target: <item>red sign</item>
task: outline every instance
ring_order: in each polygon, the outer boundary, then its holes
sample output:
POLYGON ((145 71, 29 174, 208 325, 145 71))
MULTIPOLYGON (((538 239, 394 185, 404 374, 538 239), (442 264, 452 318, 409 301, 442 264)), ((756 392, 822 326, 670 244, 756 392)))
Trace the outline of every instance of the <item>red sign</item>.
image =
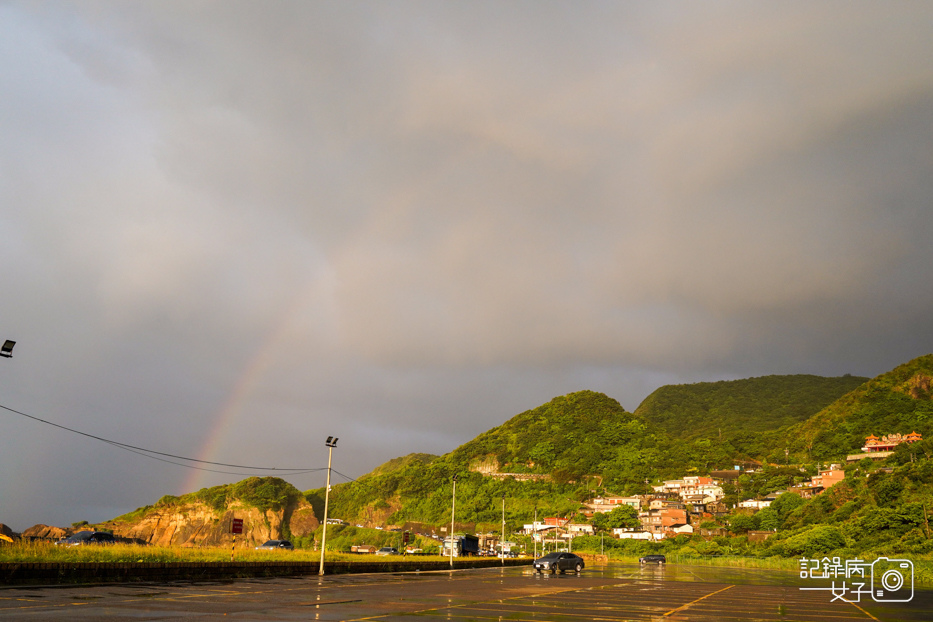
POLYGON ((236 535, 237 534, 243 534, 243 519, 233 518, 231 525, 231 533, 236 535))

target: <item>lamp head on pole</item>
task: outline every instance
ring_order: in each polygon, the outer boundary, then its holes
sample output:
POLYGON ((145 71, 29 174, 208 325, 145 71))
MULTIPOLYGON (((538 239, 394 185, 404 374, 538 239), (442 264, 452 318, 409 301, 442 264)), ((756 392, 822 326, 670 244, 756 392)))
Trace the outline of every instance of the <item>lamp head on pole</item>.
POLYGON ((454 474, 452 477, 452 481, 455 482, 457 482, 459 477, 458 474, 454 474))
POLYGON ((12 358, 12 351, 14 346, 16 342, 12 340, 6 340, 0 348, 0 356, 8 358, 12 358))
POLYGON ((336 437, 328 436, 326 440, 326 446, 331 448, 336 447, 337 441, 340 440, 336 437))

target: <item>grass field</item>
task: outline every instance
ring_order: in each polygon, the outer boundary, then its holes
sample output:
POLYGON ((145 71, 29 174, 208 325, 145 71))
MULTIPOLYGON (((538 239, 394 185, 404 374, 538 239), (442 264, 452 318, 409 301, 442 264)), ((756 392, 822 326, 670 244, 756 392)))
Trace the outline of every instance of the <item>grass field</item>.
MULTIPOLYGON (((215 547, 193 548, 166 547, 126 544, 66 547, 44 542, 18 542, 0 546, 0 562, 73 563, 134 563, 209 562, 229 562, 232 553, 236 561, 264 562, 269 561, 297 561, 320 562, 320 552, 309 550, 282 551, 276 550, 256 550, 251 547, 225 548, 215 547)), ((326 556, 327 561, 371 559, 375 556, 362 556, 353 554, 328 552, 326 556)), ((398 560, 403 556, 379 557, 379 559, 398 560)))

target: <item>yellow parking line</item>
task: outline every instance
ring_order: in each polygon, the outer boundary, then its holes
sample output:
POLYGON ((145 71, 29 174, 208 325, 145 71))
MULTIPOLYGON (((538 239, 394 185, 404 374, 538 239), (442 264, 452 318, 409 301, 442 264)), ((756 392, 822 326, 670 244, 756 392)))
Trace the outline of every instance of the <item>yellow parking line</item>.
POLYGON ((730 585, 726 587, 706 595, 663 614, 662 617, 666 617, 684 609, 688 608, 693 605, 707 598, 732 588, 735 585, 730 585))
POLYGON ((861 607, 857 604, 851 601, 845 601, 852 605, 858 609, 863 613, 872 619, 878 621, 879 619, 874 616, 861 607))

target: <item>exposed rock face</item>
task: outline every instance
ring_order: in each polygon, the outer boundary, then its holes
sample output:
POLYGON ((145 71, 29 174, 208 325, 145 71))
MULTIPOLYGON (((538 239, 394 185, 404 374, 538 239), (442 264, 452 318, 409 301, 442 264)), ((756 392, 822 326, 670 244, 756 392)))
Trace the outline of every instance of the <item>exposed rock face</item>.
POLYGON ((72 529, 35 525, 23 533, 24 537, 57 539, 69 536, 79 530, 110 530, 118 539, 163 546, 229 546, 235 541, 231 529, 233 518, 243 520, 243 533, 236 536, 237 543, 249 546, 261 544, 270 539, 283 539, 309 536, 320 526, 312 506, 294 486, 277 477, 253 477, 236 483, 207 488, 178 497, 167 495, 151 506, 146 506, 131 513, 106 522, 72 529))
POLYGON ((234 536, 231 532, 232 518, 243 519, 243 534, 236 536, 237 542, 253 546, 261 544, 270 539, 282 539, 286 537, 286 532, 292 536, 307 536, 319 526, 310 504, 302 500, 280 511, 268 510, 264 512, 254 507, 246 507, 239 503, 234 503, 219 511, 199 502, 186 503, 164 507, 154 507, 134 522, 107 522, 97 527, 111 529, 118 536, 160 546, 223 546, 232 544, 234 536))
POLYGON ((22 538, 35 538, 56 540, 70 536, 75 531, 72 529, 65 529, 58 527, 50 526, 42 524, 37 524, 25 530, 22 534, 22 538))

